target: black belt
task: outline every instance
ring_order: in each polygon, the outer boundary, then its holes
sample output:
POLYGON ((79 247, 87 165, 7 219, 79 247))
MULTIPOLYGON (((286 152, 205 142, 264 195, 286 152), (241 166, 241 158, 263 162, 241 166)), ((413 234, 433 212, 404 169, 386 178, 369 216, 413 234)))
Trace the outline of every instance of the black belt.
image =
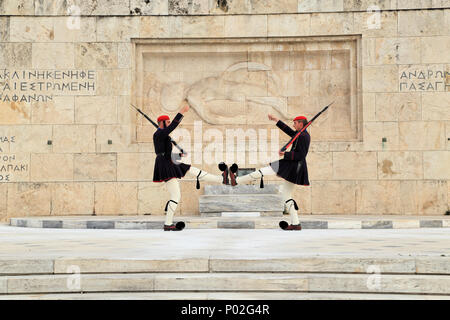
POLYGON ((158 153, 155 155, 160 156, 165 156, 165 152, 161 153, 158 153))

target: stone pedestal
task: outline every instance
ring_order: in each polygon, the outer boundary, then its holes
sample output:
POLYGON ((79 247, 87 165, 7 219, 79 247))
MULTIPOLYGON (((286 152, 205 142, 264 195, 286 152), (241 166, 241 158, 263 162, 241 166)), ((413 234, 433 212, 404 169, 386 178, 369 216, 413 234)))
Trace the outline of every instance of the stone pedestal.
POLYGON ((235 215, 238 214, 241 216, 254 216, 256 211, 261 216, 282 216, 283 207, 282 196, 279 194, 280 190, 280 185, 267 185, 263 188, 253 185, 239 185, 234 187, 222 185, 209 185, 205 187, 205 194, 199 197, 199 211, 202 216, 225 216, 231 213, 235 215))

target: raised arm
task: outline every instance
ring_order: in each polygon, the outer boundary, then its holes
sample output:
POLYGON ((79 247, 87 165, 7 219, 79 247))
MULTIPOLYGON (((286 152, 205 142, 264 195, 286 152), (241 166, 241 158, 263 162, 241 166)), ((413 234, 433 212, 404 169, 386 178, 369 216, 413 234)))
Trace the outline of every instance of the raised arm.
POLYGON ((285 133, 291 137, 293 137, 296 133, 296 132, 283 122, 280 119, 276 124, 278 128, 279 128, 285 133))
POLYGON ((270 120, 274 121, 276 122, 276 126, 280 129, 285 133, 291 137, 293 137, 296 133, 296 132, 283 122, 277 118, 270 114, 268 116, 270 120))
POLYGON ((167 128, 162 129, 162 132, 165 134, 170 134, 179 124, 184 116, 184 112, 185 113, 189 110, 189 106, 186 104, 179 112, 171 122, 167 128))

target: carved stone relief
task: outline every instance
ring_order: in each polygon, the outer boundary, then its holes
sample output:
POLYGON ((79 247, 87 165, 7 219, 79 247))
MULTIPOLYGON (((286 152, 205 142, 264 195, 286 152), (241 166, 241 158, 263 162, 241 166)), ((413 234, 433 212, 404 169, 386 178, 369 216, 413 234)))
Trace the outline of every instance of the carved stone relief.
POLYGON ((335 100, 333 107, 314 124, 315 140, 345 141, 358 139, 358 80, 356 41, 351 39, 347 41, 327 41, 289 42, 282 45, 275 43, 238 43, 235 48, 229 43, 199 44, 197 49, 195 44, 183 45, 172 44, 164 49, 164 44, 137 44, 136 85, 138 101, 142 108, 155 117, 162 113, 175 114, 184 103, 188 103, 195 114, 191 120, 200 120, 211 126, 250 126, 268 124, 267 114, 272 113, 288 123, 297 115, 304 115, 311 118, 326 105, 335 100))

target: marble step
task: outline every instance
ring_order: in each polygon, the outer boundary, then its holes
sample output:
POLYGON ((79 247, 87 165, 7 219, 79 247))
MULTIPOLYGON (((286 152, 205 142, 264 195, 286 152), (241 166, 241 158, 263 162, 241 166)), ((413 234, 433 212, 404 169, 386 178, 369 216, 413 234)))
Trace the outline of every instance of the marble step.
POLYGON ((237 292, 254 291, 273 292, 280 291, 303 292, 335 292, 356 293, 423 294, 450 295, 450 277, 441 275, 395 275, 385 274, 381 275, 367 274, 334 274, 312 273, 305 274, 297 273, 137 273, 132 274, 88 274, 9 276, 0 278, 0 294, 78 293, 83 292, 174 292, 185 291, 189 292, 232 291, 237 292))
POLYGON ((281 185, 272 184, 266 185, 262 188, 260 188, 258 183, 258 185, 238 185, 233 187, 229 185, 205 185, 204 192, 205 195, 216 195, 237 194, 279 194, 280 192, 281 185))
MULTIPOLYGON (((268 211, 258 212, 244 211, 236 212, 231 211, 227 212, 204 212, 200 213, 200 217, 218 217, 227 218, 231 219, 234 218, 234 223, 239 224, 245 218, 249 219, 245 222, 254 224, 254 220, 259 219, 262 217, 279 217, 281 220, 283 216, 283 212, 279 211, 268 211)), ((223 222, 230 222, 228 221, 218 221, 218 227, 220 228, 223 222)), ((253 226, 249 228, 254 228, 253 226)))
POLYGON ((274 194, 231 194, 227 195, 205 195, 199 196, 199 213, 218 212, 282 212, 284 207, 282 196, 274 194))
POLYGON ((239 218, 246 217, 261 217, 261 212, 221 212, 220 215, 222 217, 228 218, 232 218, 239 217, 239 218))
POLYGON ((18 294, 0 295, 0 300, 450 300, 450 296, 442 295, 401 294, 363 293, 336 293, 296 292, 254 292, 250 291, 244 292, 223 292, 217 292, 113 292, 91 293, 70 293, 48 294, 18 294))
POLYGON ((450 277, 450 257, 437 256, 433 257, 373 257, 355 256, 323 255, 321 256, 307 256, 294 258, 248 259, 197 258, 150 260, 122 259, 70 258, 38 259, 14 259, 4 258, 0 259, 0 279, 5 276, 48 275, 66 275, 75 271, 82 274, 101 273, 153 273, 162 272, 195 273, 249 272, 267 273, 271 272, 294 273, 340 273, 367 274, 370 270, 384 274, 437 275, 445 275, 450 277), (373 266, 378 267, 373 270, 373 266))

